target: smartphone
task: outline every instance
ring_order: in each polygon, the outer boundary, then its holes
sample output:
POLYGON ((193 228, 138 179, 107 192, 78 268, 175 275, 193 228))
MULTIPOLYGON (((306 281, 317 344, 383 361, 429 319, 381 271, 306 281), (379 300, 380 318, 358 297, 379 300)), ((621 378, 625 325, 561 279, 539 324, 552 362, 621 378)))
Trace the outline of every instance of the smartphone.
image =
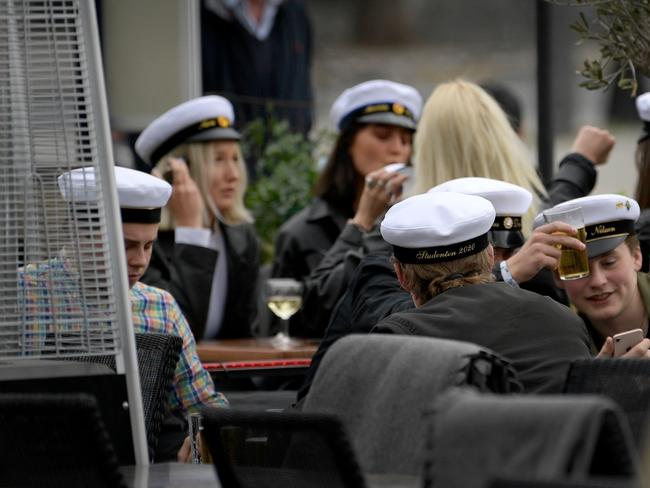
POLYGON ((398 173, 408 175, 406 176, 411 177, 413 173, 413 167, 404 163, 392 163, 384 166, 383 170, 390 173, 398 173))
MULTIPOLYGON (((171 168, 171 166, 168 160, 167 160, 165 164, 165 169, 162 174, 162 178, 170 184, 173 184, 173 172, 171 168)), ((184 158, 176 158, 179 159, 187 163, 184 158)))
POLYGON ((614 357, 619 357, 623 355, 627 352, 633 347, 637 344, 642 341, 644 337, 642 329, 634 329, 628 331, 617 334, 613 336, 614 344, 614 357))

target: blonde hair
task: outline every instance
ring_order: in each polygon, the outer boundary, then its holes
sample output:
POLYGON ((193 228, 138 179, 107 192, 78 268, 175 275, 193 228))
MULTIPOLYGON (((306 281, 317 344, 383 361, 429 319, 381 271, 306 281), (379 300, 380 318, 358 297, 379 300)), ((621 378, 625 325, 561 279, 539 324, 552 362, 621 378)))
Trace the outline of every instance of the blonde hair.
MULTIPOLYGON (((244 204, 244 196, 247 186, 247 169, 241 151, 240 145, 237 143, 238 161, 240 176, 236 190, 235 203, 233 207, 222 212, 217 209, 210 195, 209 191, 211 162, 215 160, 214 149, 214 144, 221 141, 210 141, 206 142, 193 142, 179 145, 157 163, 156 168, 162 175, 167 169, 167 157, 174 157, 183 158, 188 164, 190 176, 197 184, 206 206, 206 210, 203 216, 203 226, 210 228, 219 214, 224 224, 233 225, 252 222, 253 218, 244 204)), ((169 230, 175 227, 174 219, 166 206, 162 211, 160 229, 169 230)))
POLYGON ((421 265, 417 264, 406 264, 395 260, 402 270, 405 286, 421 303, 425 303, 446 290, 462 286, 492 282, 496 278, 491 274, 493 260, 488 247, 486 249, 476 254, 459 259, 441 263, 421 265), (454 277, 455 273, 463 276, 454 277))
MULTIPOLYGON (((415 137, 414 150, 416 176, 415 180, 414 193, 424 193, 432 187, 449 180, 461 177, 487 177, 512 183, 527 189, 535 195, 546 195, 545 189, 532 164, 527 148, 512 128, 506 115, 495 100, 476 84, 458 79, 440 85, 433 91, 425 104, 415 137)), ((531 224, 539 202, 537 197, 528 212, 526 220, 531 224)))

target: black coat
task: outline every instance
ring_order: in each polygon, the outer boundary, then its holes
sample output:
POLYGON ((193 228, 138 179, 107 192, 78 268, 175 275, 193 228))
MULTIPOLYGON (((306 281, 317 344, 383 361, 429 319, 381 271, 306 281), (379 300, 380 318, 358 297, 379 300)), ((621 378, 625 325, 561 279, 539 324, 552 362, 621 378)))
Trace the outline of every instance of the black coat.
MULTIPOLYGON (((352 273, 363 256, 370 252, 392 253, 391 247, 382 242, 378 232, 362 233, 351 224, 346 225, 347 217, 326 202, 317 198, 313 203, 283 225, 276 240, 276 252, 272 276, 289 276, 304 282, 303 309, 291 319, 291 333, 311 337, 322 337, 335 305, 347 288, 352 273)), ((542 206, 546 208, 562 202, 589 194, 595 185, 597 173, 592 162, 580 154, 570 153, 562 160, 542 206)), ((522 288, 550 296, 560 303, 568 303, 565 294, 555 286, 549 272, 543 271, 530 281, 523 284, 522 288)))
MULTIPOLYGON (((197 341, 202 338, 207 320, 213 278, 218 255, 218 251, 204 247, 186 244, 176 244, 174 240, 174 231, 164 231, 159 233, 158 239, 155 244, 150 265, 142 279, 144 283, 162 288, 170 292, 178 302, 191 327, 193 333, 197 341)), ((229 338, 250 337, 257 317, 257 301, 260 245, 253 226, 249 224, 231 226, 222 225, 227 253, 228 275, 228 286, 222 323, 217 338, 229 338)))
MULTIPOLYGON (((301 281, 305 281, 337 240, 346 225, 347 217, 320 198, 315 198, 312 203, 282 225, 276 238, 274 259, 271 277, 289 277, 301 281)), ((307 317, 313 314, 309 311, 310 303, 305 303, 300 311, 290 319, 290 331, 292 335, 307 337, 322 337, 323 329, 312 326, 307 317)), ((330 288, 325 287, 323 294, 327 295, 328 291, 336 296, 331 302, 326 296, 321 298, 327 301, 332 308, 340 296, 338 287, 330 288)), ((307 290, 311 287, 308 283, 304 283, 307 290)), ((327 315, 332 311, 328 308, 327 315)))
POLYGON ((320 363, 331 345, 339 339, 349 334, 356 333, 369 333, 378 322, 394 313, 415 307, 410 294, 402 289, 396 277, 393 266, 386 255, 371 254, 364 257, 351 278, 349 286, 341 299, 334 308, 329 324, 317 351, 313 357, 309 370, 297 396, 298 401, 307 394, 320 363))
POLYGON ((510 360, 517 372, 517 376, 527 393, 561 393, 571 360, 591 357, 589 336, 582 320, 568 308, 547 297, 513 287, 502 282, 469 285, 448 290, 432 299, 421 307, 394 314, 378 323, 372 332, 421 335, 470 342, 490 349, 510 360))

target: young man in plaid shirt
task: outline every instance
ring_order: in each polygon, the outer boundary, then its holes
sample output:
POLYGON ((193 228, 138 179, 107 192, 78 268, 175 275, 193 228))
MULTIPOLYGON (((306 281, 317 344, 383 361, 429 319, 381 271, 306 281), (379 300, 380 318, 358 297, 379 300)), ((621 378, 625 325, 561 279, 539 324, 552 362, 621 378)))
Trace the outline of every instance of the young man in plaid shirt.
MULTIPOLYGON (((171 194, 171 186, 163 180, 142 172, 115 166, 115 178, 122 220, 134 333, 165 333, 180 336, 183 341, 182 351, 174 374, 173 389, 170 395, 170 412, 183 419, 188 412, 195 411, 204 405, 226 406, 228 402, 222 393, 216 391, 211 378, 202 365, 198 357, 195 340, 187 322, 174 298, 166 291, 143 284, 139 280, 148 267, 153 244, 157 236, 161 207, 166 204, 171 194)), ((79 293, 79 277, 72 262, 63 255, 47 262, 27 265, 19 271, 19 287, 26 314, 79 316, 82 306, 79 293), (55 275, 58 283, 64 283, 63 290, 51 290, 50 280, 55 275)), ((59 188, 64 199, 69 202, 97 198, 94 186, 94 172, 92 168, 80 168, 63 174, 58 178, 59 188)), ((34 331, 32 340, 45 340, 46 331, 34 331)))

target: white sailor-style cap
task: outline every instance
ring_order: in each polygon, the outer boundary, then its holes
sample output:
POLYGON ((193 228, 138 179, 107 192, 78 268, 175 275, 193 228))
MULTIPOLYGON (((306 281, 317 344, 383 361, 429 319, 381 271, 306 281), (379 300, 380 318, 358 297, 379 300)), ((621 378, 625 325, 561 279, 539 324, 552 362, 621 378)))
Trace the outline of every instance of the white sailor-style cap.
POLYGON ((193 99, 176 106, 164 113, 149 124, 136 140, 135 149, 138 155, 146 162, 152 165, 157 163, 164 156, 180 144, 188 142, 202 142, 216 140, 239 140, 242 136, 232 127, 235 120, 233 106, 226 98, 215 95, 209 95, 193 99))
POLYGON ((415 130, 422 108, 422 99, 419 93, 411 86, 387 80, 370 80, 354 86, 345 90, 335 101, 331 109, 330 115, 332 122, 339 130, 343 130, 348 124, 354 121, 365 123, 373 123, 393 125, 415 130))
POLYGON ((447 181, 430 189, 429 193, 448 192, 454 192, 483 197, 492 203, 496 212, 496 217, 488 235, 492 244, 499 248, 519 248, 526 242, 522 232, 522 216, 528 211, 533 197, 531 192, 519 186, 504 181, 480 177, 465 177, 447 181))
POLYGON ((380 228, 384 240, 393 246, 394 255, 401 263, 416 264, 429 264, 457 260, 481 252, 489 245, 488 234, 495 217, 495 210, 491 202, 481 197, 450 192, 418 194, 394 205, 388 210, 380 228))
POLYGON ((646 139, 650 138, 650 92, 646 92, 638 96, 635 101, 638 114, 643 123, 643 132, 641 136, 637 142, 641 142, 646 139))
MULTIPOLYGON (((588 257, 593 258, 613 250, 623 242, 631 234, 635 232, 634 224, 638 220, 640 213, 640 207, 634 199, 616 194, 604 194, 588 196, 567 201, 552 207, 556 209, 577 206, 582 208, 586 234, 586 241, 588 257)), ((535 219, 534 227, 544 224, 543 214, 539 214, 535 219)))
MULTIPOLYGON (((160 223, 161 208, 165 206, 171 195, 172 187, 166 182, 147 173, 127 168, 115 166, 114 169, 115 181, 122 219, 122 223, 160 223)), ((63 199, 68 202, 83 203, 92 203, 97 201, 98 195, 94 167, 82 167, 62 174, 57 179, 59 188, 63 199)))

